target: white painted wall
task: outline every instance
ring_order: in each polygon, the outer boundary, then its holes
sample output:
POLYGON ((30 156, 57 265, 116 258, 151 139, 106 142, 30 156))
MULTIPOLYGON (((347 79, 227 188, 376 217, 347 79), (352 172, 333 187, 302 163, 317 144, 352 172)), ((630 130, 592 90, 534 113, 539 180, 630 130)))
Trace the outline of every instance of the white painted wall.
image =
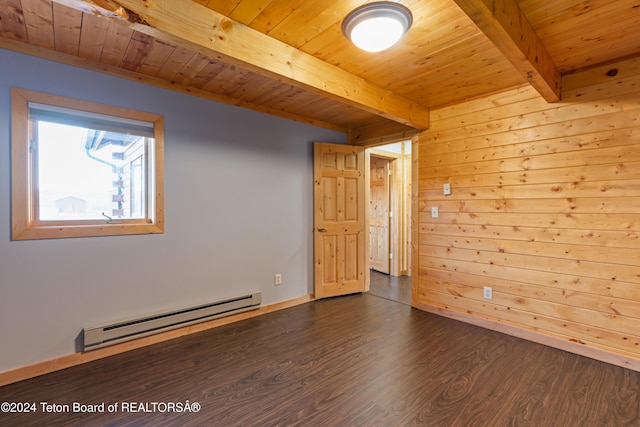
POLYGON ((73 353, 83 327, 213 300, 252 291, 262 291, 264 304, 271 304, 313 293, 312 235, 312 141, 346 143, 345 134, 189 96, 0 49, 0 285, 0 372, 73 353), (127 236, 28 241, 10 241, 10 90, 13 86, 162 114, 165 118, 165 233, 161 235, 127 236), (282 273, 283 285, 275 287, 272 280, 275 273, 282 273))

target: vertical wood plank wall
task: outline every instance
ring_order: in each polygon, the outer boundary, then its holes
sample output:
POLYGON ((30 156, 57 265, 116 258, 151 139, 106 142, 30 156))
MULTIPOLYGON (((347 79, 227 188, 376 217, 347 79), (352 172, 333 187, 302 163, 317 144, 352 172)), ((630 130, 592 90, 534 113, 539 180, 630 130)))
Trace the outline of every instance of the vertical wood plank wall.
POLYGON ((419 280, 413 306, 499 329, 524 332, 518 335, 566 348, 638 370, 640 366, 640 60, 616 64, 565 77, 562 102, 548 104, 533 89, 526 87, 433 111, 431 128, 419 136, 419 280), (493 288, 493 300, 482 298, 485 285, 493 288), (451 183, 453 195, 443 196, 443 183, 451 183), (439 218, 431 218, 430 207, 439 207, 439 218))

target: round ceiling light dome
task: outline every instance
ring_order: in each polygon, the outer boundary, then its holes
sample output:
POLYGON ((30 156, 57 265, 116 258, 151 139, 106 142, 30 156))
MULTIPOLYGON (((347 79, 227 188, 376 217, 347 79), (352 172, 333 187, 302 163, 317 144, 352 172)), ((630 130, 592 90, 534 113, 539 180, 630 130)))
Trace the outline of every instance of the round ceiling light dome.
POLYGON ((380 52, 392 46, 399 41, 408 30, 412 23, 413 18, 410 10, 402 4, 386 1, 367 3, 355 9, 347 15, 342 24, 342 30, 346 37, 361 49, 370 52, 380 52))

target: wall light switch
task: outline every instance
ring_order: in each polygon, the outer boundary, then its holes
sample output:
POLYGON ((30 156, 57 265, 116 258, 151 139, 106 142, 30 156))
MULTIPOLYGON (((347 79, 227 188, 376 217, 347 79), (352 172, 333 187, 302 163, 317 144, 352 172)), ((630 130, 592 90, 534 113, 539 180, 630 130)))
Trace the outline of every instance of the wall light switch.
POLYGON ((438 207, 432 207, 431 210, 431 217, 434 218, 438 218, 439 213, 438 211, 438 207))
POLYGON ((451 185, 449 183, 445 183, 443 186, 443 191, 445 196, 451 195, 451 185))

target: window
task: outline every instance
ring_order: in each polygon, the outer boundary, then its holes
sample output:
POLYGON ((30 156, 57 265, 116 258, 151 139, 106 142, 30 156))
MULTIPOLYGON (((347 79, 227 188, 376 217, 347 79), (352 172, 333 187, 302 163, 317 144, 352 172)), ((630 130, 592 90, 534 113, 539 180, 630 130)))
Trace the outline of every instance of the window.
POLYGON ((14 88, 12 94, 12 240, 160 233, 164 230, 163 204, 163 116, 14 88))

